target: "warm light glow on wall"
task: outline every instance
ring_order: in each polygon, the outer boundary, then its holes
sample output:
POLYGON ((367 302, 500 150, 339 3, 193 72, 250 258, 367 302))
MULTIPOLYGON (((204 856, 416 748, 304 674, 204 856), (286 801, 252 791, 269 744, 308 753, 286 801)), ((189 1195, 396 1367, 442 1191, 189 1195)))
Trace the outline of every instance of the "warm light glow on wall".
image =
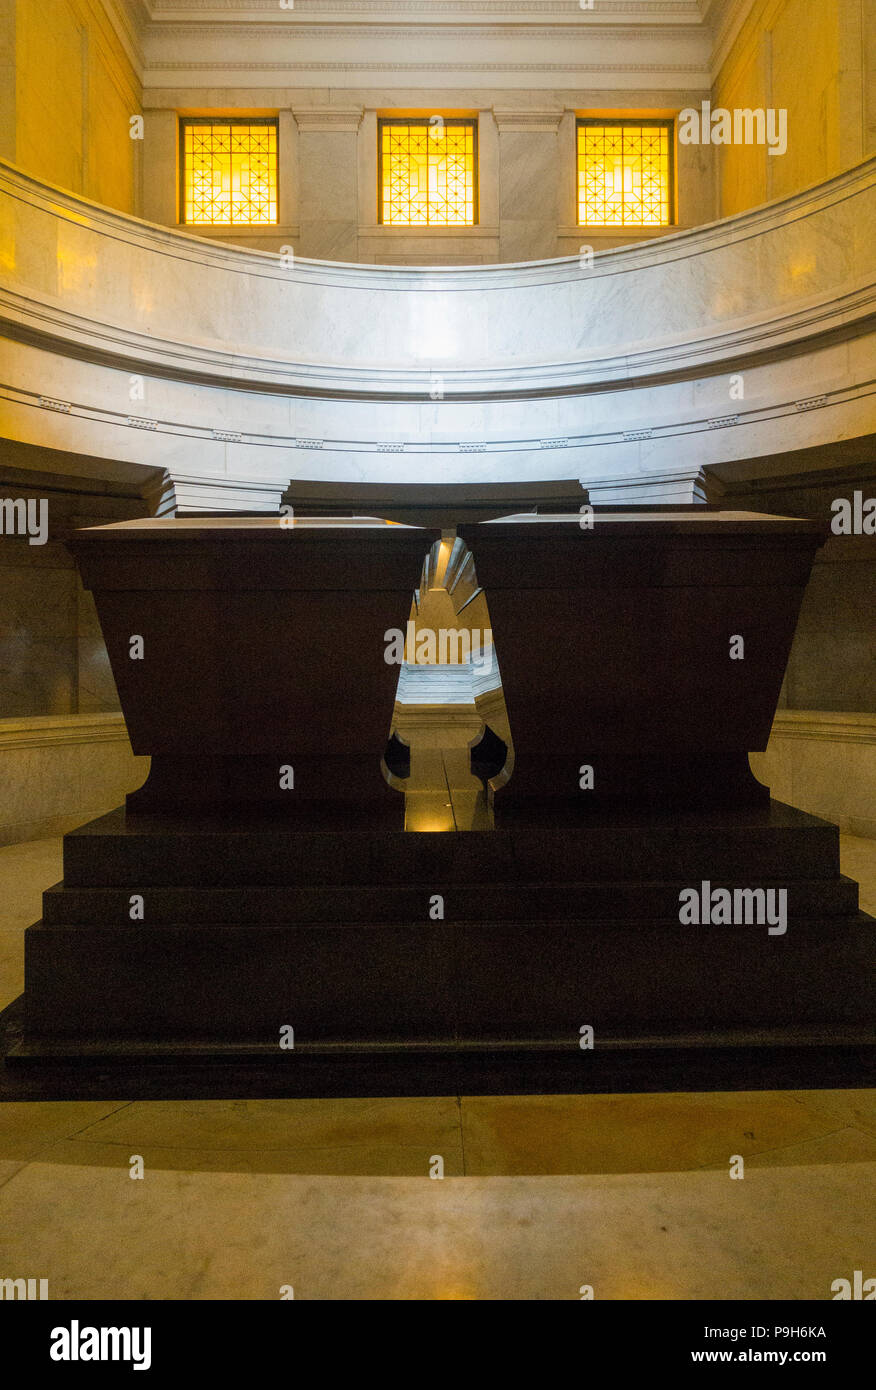
POLYGON ((608 122, 586 120, 578 122, 578 204, 580 225, 642 227, 666 225, 671 222, 672 182, 672 122, 608 122))
POLYGON ((278 220, 277 182, 277 121, 270 119, 205 119, 181 121, 181 168, 182 174, 181 221, 187 224, 276 224, 278 220))
POLYGON ((415 793, 406 795, 405 832, 430 833, 446 833, 456 830, 456 824, 452 810, 440 807, 427 795, 420 795, 415 793), (424 804, 420 805, 421 799, 424 804))
POLYGON ((475 122, 464 120, 431 121, 424 118, 415 120, 381 120, 379 127, 379 165, 380 215, 383 225, 426 226, 475 225, 477 218, 477 139, 475 122))

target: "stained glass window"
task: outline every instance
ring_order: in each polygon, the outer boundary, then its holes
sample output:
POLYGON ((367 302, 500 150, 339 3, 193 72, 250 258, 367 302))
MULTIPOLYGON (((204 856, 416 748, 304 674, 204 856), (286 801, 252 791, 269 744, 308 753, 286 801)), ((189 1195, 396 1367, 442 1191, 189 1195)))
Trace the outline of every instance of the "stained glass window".
POLYGON ((181 222, 188 224, 274 224, 278 223, 277 171, 278 121, 270 118, 205 118, 181 120, 181 222))
POLYGON ((672 222, 673 126, 672 121, 644 120, 615 121, 589 119, 578 121, 578 215, 580 225, 645 227, 667 225, 672 222))
POLYGON ((473 225, 477 223, 477 126, 474 120, 433 118, 416 119, 382 119, 379 123, 379 163, 380 221, 385 225, 430 226, 473 225))

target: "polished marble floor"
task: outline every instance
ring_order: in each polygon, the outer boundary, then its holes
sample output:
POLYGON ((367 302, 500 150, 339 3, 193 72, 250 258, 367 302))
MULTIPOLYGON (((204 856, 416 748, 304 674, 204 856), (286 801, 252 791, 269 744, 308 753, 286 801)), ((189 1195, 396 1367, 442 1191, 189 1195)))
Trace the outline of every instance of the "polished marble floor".
MULTIPOLYGON (((261 1101, 8 1103, 0 1106, 0 1277, 47 1277, 50 1298, 195 1299, 277 1299, 289 1284, 299 1299, 577 1299, 584 1284, 600 1299, 828 1299, 832 1281, 861 1269, 876 1275, 876 1091, 851 1090, 527 1097, 261 1101), (731 1162, 744 1158, 744 1179, 730 1178, 731 1162), (143 1179, 129 1176, 136 1157, 143 1160, 143 1179)), ((42 841, 0 849, 0 1007, 22 991, 22 930, 39 916, 41 890, 60 878, 60 841, 42 841)), ((861 905, 876 916, 876 841, 843 838, 843 871, 862 881, 861 905)))

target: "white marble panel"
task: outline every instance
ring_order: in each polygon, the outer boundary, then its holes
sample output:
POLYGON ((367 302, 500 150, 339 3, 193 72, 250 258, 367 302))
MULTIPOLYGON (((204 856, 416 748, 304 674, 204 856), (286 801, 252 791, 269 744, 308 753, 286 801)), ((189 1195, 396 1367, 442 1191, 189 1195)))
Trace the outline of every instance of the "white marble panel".
MULTIPOLYGON (((629 348, 631 326, 638 344, 688 336, 747 315, 768 320, 770 312, 857 284, 870 258, 851 231, 867 215, 873 196, 866 174, 857 173, 820 198, 798 198, 705 229, 610 253, 587 275, 575 275, 575 263, 563 263, 549 273, 534 267, 419 273, 336 266, 321 268, 298 262, 292 275, 284 275, 277 260, 132 222, 118 214, 98 212, 68 195, 29 208, 16 237, 27 244, 32 227, 53 214, 57 225, 58 291, 68 312, 157 336, 267 349, 285 341, 287 358, 343 362, 350 346, 361 345, 353 359, 384 363, 374 325, 390 326, 402 360, 417 360, 434 350, 423 339, 437 336, 442 357, 471 362, 480 358, 484 336, 464 337, 459 328, 483 317, 489 325, 486 336, 493 359, 519 360, 521 308, 558 278, 576 286, 561 312, 547 292, 525 339, 526 361, 556 360, 576 349, 629 348), (399 317, 400 306, 437 299, 442 310, 416 310, 399 317), (249 284, 244 305, 233 285, 242 278, 249 284), (457 299, 475 305, 474 315, 457 308, 457 299), (440 322, 430 330, 430 315, 440 322)), ((525 142, 555 137, 510 131, 503 139, 525 142)), ((327 132, 301 137, 322 140, 351 140, 348 132, 327 132)), ((7 191, 15 186, 15 177, 5 174, 7 191)), ((36 276, 32 290, 46 292, 36 276)))
POLYGON ((121 717, 118 713, 43 717, 24 719, 0 719, 0 842, 8 844, 21 827, 27 827, 28 834, 55 833, 61 819, 69 825, 92 818, 122 803, 126 792, 142 784, 148 769, 148 759, 133 757, 121 717))
MULTIPOLYGON (((11 438, 182 475, 252 473, 258 478, 323 470, 319 476, 496 478, 552 476, 576 466, 608 479, 638 471, 728 463, 872 433, 873 335, 865 332, 873 247, 855 229, 873 220, 876 161, 808 193, 712 226, 607 253, 588 270, 575 259, 542 265, 415 271, 296 261, 286 269, 277 259, 150 226, 53 191, 0 164, 0 210, 14 202, 18 290, 7 311, 44 337, 42 350, 11 340, 0 410, 3 431, 11 438), (729 379, 738 360, 770 348, 762 363, 745 367, 745 400, 729 398, 729 379), (798 399, 828 395, 823 409, 796 409, 798 399), (132 373, 145 382, 144 400, 130 399, 132 373), (410 456, 385 452, 388 444, 414 446, 410 456), (323 448, 297 448, 297 439, 323 441, 323 448), (476 392, 481 398, 466 403, 448 397, 476 392), (486 445, 459 453, 459 442, 486 445), (714 423, 738 414, 736 427, 714 423)), ((506 129, 502 135, 525 172, 534 143, 556 139, 547 131, 506 129)), ((307 139, 355 140, 352 131, 306 131, 307 139)))
POLYGON ((759 780, 770 786, 773 796, 801 809, 833 821, 843 830, 860 835, 876 836, 876 717, 869 715, 798 710, 786 710, 777 714, 766 753, 750 755, 752 768, 759 780))

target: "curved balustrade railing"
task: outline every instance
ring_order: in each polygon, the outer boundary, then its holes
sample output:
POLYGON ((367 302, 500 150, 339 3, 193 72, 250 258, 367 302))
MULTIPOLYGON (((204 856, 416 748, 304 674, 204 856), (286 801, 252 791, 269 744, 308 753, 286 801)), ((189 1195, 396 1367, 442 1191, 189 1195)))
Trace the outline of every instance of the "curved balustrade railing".
POLYGON ((444 397, 547 393, 620 386, 637 379, 693 372, 854 330, 873 315, 876 301, 872 228, 876 223, 876 159, 826 183, 786 200, 698 229, 598 255, 518 265, 443 269, 401 269, 298 260, 288 264, 274 254, 227 247, 137 220, 40 183, 8 164, 0 164, 0 195, 4 208, 2 320, 8 331, 56 349, 129 369, 136 363, 167 375, 244 387, 335 395, 436 395, 431 376, 442 373, 444 397))
POLYGON ((724 221, 596 256, 492 267, 403 269, 299 260, 219 244, 132 218, 39 182, 8 163, 0 163, 0 302, 2 431, 9 437, 166 469, 177 488, 199 489, 198 506, 219 475, 247 483, 231 505, 276 506, 279 482, 293 476, 444 480, 579 477, 586 482, 655 473, 690 475, 702 466, 859 437, 874 430, 876 159, 810 190, 724 221), (128 393, 130 380, 146 381, 149 390, 128 393))

